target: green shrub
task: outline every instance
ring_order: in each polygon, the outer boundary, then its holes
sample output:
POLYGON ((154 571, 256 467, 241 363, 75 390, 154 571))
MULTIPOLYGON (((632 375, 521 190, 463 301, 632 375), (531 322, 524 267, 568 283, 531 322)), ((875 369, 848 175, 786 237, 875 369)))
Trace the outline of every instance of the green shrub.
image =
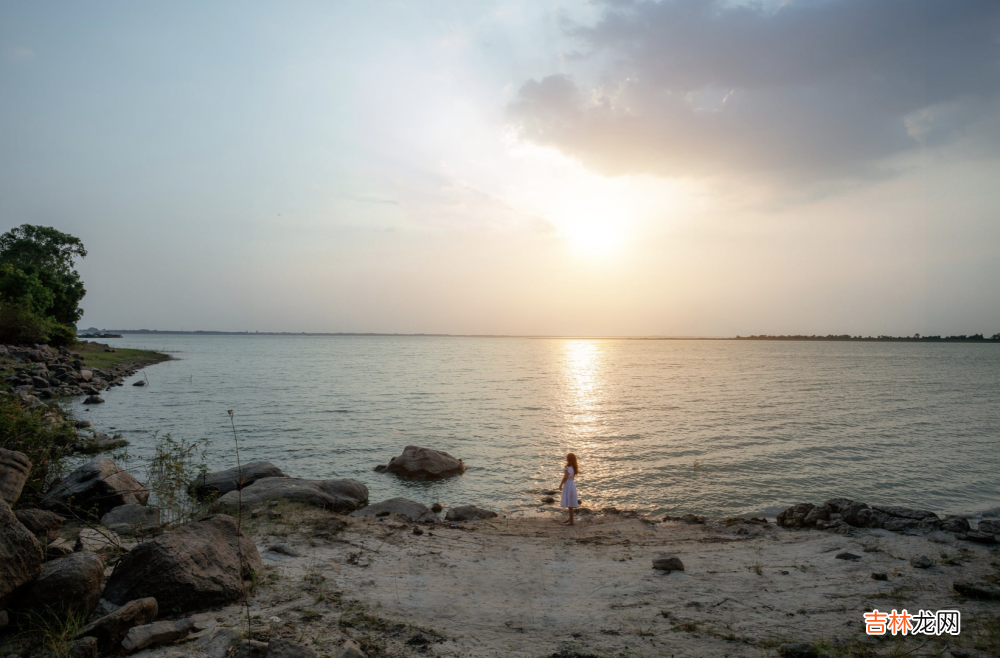
POLYGON ((0 305, 0 343, 7 344, 48 344, 56 346, 69 346, 76 343, 76 331, 72 328, 58 323, 52 319, 40 315, 24 305, 7 303, 0 305))
POLYGON ((45 415, 59 412, 49 409, 26 409, 15 394, 0 394, 0 447, 24 453, 31 460, 32 466, 21 496, 22 500, 34 498, 43 491, 51 478, 60 475, 61 460, 69 452, 70 446, 76 439, 76 433, 70 424, 59 420, 53 424, 45 415))

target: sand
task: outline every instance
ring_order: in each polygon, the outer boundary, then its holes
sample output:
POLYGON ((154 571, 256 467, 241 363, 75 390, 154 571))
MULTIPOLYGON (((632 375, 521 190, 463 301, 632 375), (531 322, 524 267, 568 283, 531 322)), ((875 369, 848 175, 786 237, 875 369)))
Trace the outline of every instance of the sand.
MULTIPOLYGON (((951 589, 954 580, 997 576, 995 548, 960 541, 946 533, 910 536, 881 530, 852 530, 851 536, 813 530, 785 530, 774 525, 660 522, 614 515, 586 517, 574 527, 562 526, 557 515, 532 514, 457 525, 419 526, 423 535, 413 535, 414 524, 397 517, 350 519, 341 531, 339 516, 286 507, 252 529, 267 567, 250 604, 255 633, 296 639, 331 657, 346 636, 359 639, 370 655, 505 656, 597 655, 602 656, 774 656, 782 642, 811 642, 833 655, 846 655, 866 640, 862 613, 873 609, 960 609, 963 615, 963 634, 957 638, 883 638, 874 645, 888 651, 889 644, 923 648, 915 655, 936 655, 947 646, 975 647, 974 628, 997 616, 998 603, 964 600, 951 589), (681 557, 684 572, 654 572, 651 560, 664 554, 681 557), (909 566, 911 556, 927 555, 935 565, 924 570, 909 566), (267 549, 279 542, 302 554, 294 557, 267 549), (861 557, 854 562, 834 557, 846 550, 861 557), (872 580, 872 572, 886 573, 888 581, 872 580)), ((141 652, 140 656, 164 656, 183 648, 184 655, 201 656, 214 628, 182 646, 141 652)), ((240 627, 238 606, 216 612, 220 627, 240 627)))

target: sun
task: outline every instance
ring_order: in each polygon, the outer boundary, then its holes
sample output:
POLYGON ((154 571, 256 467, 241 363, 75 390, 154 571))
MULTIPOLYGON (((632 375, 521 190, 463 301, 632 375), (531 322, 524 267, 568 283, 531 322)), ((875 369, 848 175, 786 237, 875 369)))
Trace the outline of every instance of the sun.
POLYGON ((610 221, 600 220, 592 218, 582 217, 564 222, 561 231, 572 251, 582 256, 591 257, 608 257, 617 253, 623 241, 624 233, 621 227, 610 221))

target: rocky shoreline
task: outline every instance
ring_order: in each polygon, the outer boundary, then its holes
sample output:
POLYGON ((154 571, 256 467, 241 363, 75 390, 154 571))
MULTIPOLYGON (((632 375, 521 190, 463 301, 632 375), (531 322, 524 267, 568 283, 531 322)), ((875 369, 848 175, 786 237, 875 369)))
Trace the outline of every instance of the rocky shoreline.
MULTIPOLYGON (((164 657, 377 658, 381 656, 509 656, 567 658, 607 656, 896 656, 907 640, 865 636, 860 612, 876 607, 962 609, 967 636, 919 638, 928 655, 984 656, 1000 646, 1000 555, 997 544, 1000 522, 982 519, 974 529, 967 518, 835 498, 821 504, 799 503, 781 512, 776 520, 690 516, 653 518, 626 509, 581 510, 577 527, 565 528, 548 509, 513 516, 458 503, 446 506, 399 498, 370 503, 367 485, 352 479, 319 480, 291 477, 271 462, 255 462, 193 478, 185 487, 202 511, 191 523, 164 525, 146 487, 108 458, 95 458, 64 477, 30 505, 18 500, 26 456, 0 449, 0 655, 36 656, 38 620, 71 619, 81 622, 64 641, 64 654, 78 658, 127 654, 164 657)), ((71 353, 17 351, 23 364, 41 364, 68 390, 119 385, 128 367, 85 376, 71 353)), ((449 454, 409 445, 379 475, 427 480, 461 475, 466 465, 449 454)), ((27 367, 11 378, 23 383, 27 367)))

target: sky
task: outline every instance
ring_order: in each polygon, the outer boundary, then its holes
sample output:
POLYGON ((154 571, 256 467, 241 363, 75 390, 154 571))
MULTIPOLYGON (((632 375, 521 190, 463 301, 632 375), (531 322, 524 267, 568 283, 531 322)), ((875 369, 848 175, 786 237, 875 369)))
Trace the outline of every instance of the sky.
POLYGON ((995 0, 583 1, 516 0, 424 1, 95 3, 0 0, 0 231, 26 223, 52 226, 81 238, 90 254, 77 265, 88 289, 80 327, 276 331, 628 336, 722 336, 764 334, 963 334, 1000 332, 1000 5, 995 0))

